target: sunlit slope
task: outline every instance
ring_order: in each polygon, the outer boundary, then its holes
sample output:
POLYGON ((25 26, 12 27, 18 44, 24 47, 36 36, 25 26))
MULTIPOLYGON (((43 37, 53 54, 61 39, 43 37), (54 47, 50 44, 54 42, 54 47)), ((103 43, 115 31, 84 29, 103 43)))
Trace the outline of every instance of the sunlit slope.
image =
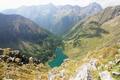
POLYGON ((70 53, 68 55, 71 57, 79 57, 90 50, 101 48, 101 47, 113 44, 114 43, 116 42, 114 41, 119 41, 120 25, 119 20, 120 22, 120 6, 115 6, 117 7, 109 7, 97 14, 88 18, 83 21, 79 23, 68 33, 64 42, 65 42, 66 53, 70 53))

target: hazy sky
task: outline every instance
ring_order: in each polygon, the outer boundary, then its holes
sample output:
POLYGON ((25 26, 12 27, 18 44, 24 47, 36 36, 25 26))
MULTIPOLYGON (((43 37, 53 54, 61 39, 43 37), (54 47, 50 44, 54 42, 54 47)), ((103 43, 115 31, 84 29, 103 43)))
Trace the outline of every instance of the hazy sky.
POLYGON ((15 8, 25 5, 23 6, 37 5, 45 4, 52 3, 56 5, 63 5, 67 4, 76 5, 85 6, 89 4, 89 3, 96 2, 101 4, 103 8, 104 7, 116 5, 120 5, 120 0, 0 0, 0 11, 6 9, 15 8))

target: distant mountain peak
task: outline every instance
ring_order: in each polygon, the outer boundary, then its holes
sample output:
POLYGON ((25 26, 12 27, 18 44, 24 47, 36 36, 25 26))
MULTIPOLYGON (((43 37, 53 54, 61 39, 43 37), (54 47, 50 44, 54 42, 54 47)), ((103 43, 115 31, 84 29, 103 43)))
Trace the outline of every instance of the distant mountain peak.
POLYGON ((90 4, 94 5, 100 5, 100 4, 96 2, 94 2, 90 4))
POLYGON ((49 3, 46 5, 53 6, 55 5, 53 3, 49 3))
POLYGON ((91 6, 95 8, 96 7, 98 7, 102 9, 102 7, 99 3, 95 2, 92 3, 87 6, 91 6))

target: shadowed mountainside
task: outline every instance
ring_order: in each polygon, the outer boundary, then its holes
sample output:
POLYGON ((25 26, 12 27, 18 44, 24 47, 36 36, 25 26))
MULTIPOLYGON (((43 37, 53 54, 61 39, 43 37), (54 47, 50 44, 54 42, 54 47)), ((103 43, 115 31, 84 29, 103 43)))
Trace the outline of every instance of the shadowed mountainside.
POLYGON ((56 37, 49 32, 39 27, 37 24, 30 20, 21 16, 17 15, 8 15, 0 14, 0 47, 3 48, 7 48, 20 49, 22 52, 23 53, 29 56, 31 56, 39 58, 43 58, 43 62, 45 58, 45 61, 49 60, 48 59, 48 57, 52 56, 54 52, 54 50, 57 46, 57 44, 58 46, 61 42, 62 41, 54 38, 56 37))

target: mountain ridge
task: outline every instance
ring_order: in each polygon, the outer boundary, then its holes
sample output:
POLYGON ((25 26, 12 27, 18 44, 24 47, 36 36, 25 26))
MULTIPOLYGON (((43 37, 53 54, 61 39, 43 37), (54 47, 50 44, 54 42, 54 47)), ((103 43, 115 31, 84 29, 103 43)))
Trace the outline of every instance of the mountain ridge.
POLYGON ((11 9, 3 11, 3 13, 8 14, 18 14, 28 18, 34 21, 38 24, 42 26, 44 28, 55 34, 63 34, 67 31, 79 21, 88 16, 98 12, 102 9, 100 5, 96 3, 93 3, 85 7, 74 6, 70 5, 56 6, 52 4, 45 5, 39 6, 31 6, 23 7, 16 9, 11 9), (23 12, 26 11, 26 13, 23 12))
POLYGON ((70 52, 79 51, 75 53, 77 54, 75 55, 84 55, 84 53, 87 53, 85 52, 91 50, 101 48, 105 46, 109 46, 110 44, 114 44, 114 40, 116 40, 116 43, 119 39, 119 35, 116 34, 119 34, 119 20, 120 6, 116 6, 114 7, 109 7, 98 13, 85 19, 77 24, 76 26, 71 29, 69 33, 65 36, 66 38, 64 42, 65 42, 66 46, 66 51, 69 51, 69 53, 73 54, 75 54, 70 52), (70 51, 68 49, 67 47, 75 49, 76 50, 70 51), (110 21, 113 20, 112 22, 110 21))

